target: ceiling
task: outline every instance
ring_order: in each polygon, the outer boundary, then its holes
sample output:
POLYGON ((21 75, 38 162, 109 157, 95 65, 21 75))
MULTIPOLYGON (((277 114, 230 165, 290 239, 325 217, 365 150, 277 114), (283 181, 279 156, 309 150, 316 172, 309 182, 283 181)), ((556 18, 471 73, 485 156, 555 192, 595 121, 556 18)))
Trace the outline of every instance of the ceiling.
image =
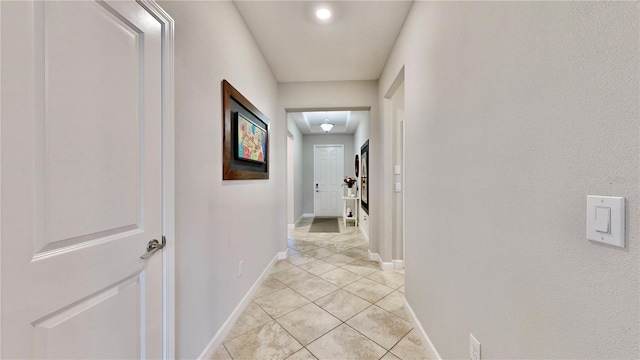
POLYGON ((234 0, 235 5, 270 66, 278 82, 334 81, 355 80, 377 80, 412 5, 412 1, 397 0, 393 1, 274 1, 270 0, 254 1, 234 0), (315 11, 322 4, 331 9, 333 16, 329 21, 323 22, 315 18, 315 11))
POLYGON ((332 134, 353 134, 362 120, 369 116, 369 111, 323 111, 319 112, 289 112, 289 116, 294 122, 303 135, 317 134, 324 134, 325 132, 321 129, 320 124, 324 123, 326 118, 328 118, 328 122, 334 124, 334 126, 329 133, 332 134))

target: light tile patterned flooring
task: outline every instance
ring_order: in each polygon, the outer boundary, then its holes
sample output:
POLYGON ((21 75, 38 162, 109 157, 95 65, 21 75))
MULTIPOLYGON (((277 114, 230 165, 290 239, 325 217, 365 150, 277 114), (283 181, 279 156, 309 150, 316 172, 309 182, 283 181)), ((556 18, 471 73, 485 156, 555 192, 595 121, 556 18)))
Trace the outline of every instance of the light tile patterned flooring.
POLYGON ((358 228, 352 226, 346 227, 340 222, 340 233, 308 233, 312 219, 303 219, 295 229, 289 231, 289 258, 276 263, 268 276, 234 326, 213 359, 255 360, 262 359, 288 359, 292 360, 313 359, 345 360, 350 359, 401 359, 408 360, 429 359, 403 307, 404 271, 380 271, 377 263, 368 260, 368 244, 358 228))

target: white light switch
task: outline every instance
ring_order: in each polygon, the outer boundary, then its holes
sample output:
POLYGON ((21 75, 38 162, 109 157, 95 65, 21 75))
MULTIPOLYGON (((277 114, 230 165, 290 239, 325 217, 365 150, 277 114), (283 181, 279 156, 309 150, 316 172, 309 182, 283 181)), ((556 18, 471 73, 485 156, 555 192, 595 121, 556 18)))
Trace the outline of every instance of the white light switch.
POLYGON ((401 192, 401 183, 397 182, 396 184, 395 182, 395 192, 401 192))
POLYGON ((611 208, 602 206, 596 206, 595 219, 595 230, 598 232, 610 234, 611 232, 610 226, 611 220, 611 208))
POLYGON ((625 200, 623 197, 595 196, 589 195, 587 198, 587 216, 586 237, 590 240, 624 248, 625 246, 625 200))
POLYGON ((394 175, 400 175, 401 173, 401 169, 400 165, 395 165, 394 168, 394 175))

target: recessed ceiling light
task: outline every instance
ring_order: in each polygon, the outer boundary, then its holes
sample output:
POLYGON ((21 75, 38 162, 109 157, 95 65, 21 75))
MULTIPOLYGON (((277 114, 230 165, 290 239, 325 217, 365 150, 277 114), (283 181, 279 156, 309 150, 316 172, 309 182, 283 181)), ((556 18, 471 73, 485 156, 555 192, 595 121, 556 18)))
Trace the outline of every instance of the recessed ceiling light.
POLYGON ((321 8, 316 11, 316 17, 321 20, 328 20, 331 16, 332 15, 330 10, 326 8, 321 8))

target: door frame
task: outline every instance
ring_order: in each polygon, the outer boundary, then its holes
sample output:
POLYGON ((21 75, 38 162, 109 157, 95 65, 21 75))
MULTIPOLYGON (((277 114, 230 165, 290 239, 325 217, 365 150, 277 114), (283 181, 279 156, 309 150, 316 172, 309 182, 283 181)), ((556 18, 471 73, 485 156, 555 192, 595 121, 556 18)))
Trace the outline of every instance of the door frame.
MULTIPOLYGON (((162 52, 161 56, 162 68, 162 161, 162 194, 163 234, 166 238, 167 243, 162 252, 163 260, 162 278, 163 284, 163 331, 162 347, 163 359, 175 359, 175 353, 175 143, 174 138, 175 130, 174 107, 174 20, 153 0, 136 0, 136 2, 151 14, 156 20, 162 24, 161 37, 162 52)), ((0 172, 0 199, 2 198, 1 187, 2 177, 0 172)), ((0 110, 0 129, 2 129, 2 114, 0 110)), ((2 251, 2 242, 0 237, 0 255, 2 251)), ((2 269, 0 256, 0 278, 2 269)), ((2 318, 0 313, 0 324, 2 324, 2 318)), ((0 343, 0 353, 3 351, 0 343)), ((2 334, 0 325, 0 339, 2 334)))
POLYGON ((163 331, 162 347, 163 359, 175 359, 175 249, 176 245, 175 226, 175 135, 174 82, 174 21, 165 10, 160 7, 154 0, 135 0, 162 24, 162 36, 161 41, 162 53, 162 157, 163 235, 166 239, 166 244, 162 252, 163 260, 162 278, 163 282, 163 331))
MULTIPOLYGON (((344 150, 344 144, 314 144, 313 161, 313 168, 314 172, 313 177, 312 188, 314 204, 314 217, 317 216, 316 211, 316 195, 315 188, 314 184, 316 183, 316 152, 318 147, 338 147, 342 148, 342 158, 341 160, 342 166, 339 171, 341 171, 343 174, 342 176, 344 177, 344 160, 345 155, 344 150)), ((342 200, 341 198, 337 200, 342 200)), ((338 216, 340 215, 335 215, 338 216)))

